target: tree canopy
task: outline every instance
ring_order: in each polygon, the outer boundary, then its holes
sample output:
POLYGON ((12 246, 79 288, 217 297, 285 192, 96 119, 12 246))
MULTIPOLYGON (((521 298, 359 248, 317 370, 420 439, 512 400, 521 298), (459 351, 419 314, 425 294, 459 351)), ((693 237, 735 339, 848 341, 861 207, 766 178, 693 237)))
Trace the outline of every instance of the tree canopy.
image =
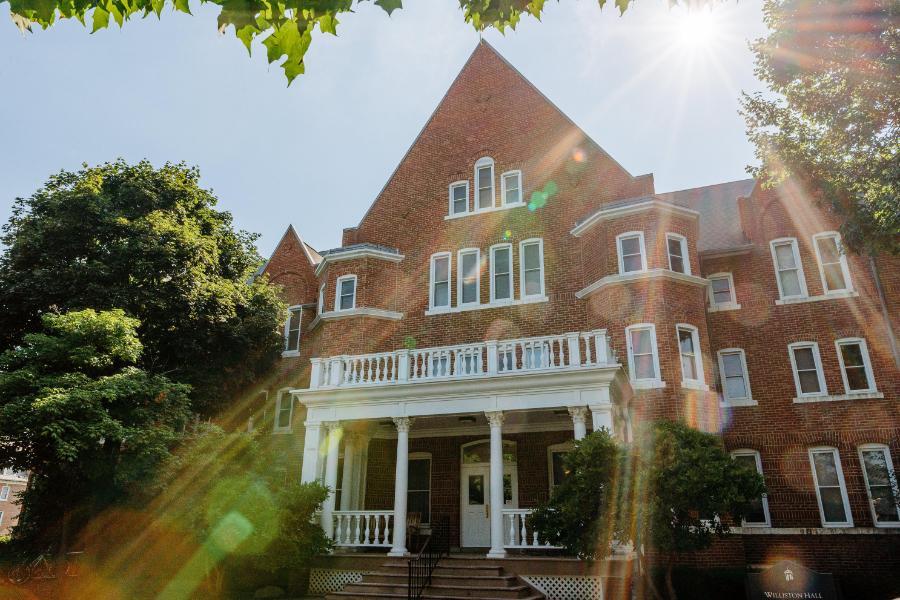
POLYGON ((139 321, 137 332, 144 349, 135 364, 145 370, 191 386, 195 409, 211 413, 268 370, 282 348, 281 330, 284 308, 274 287, 252 276, 262 262, 254 246, 254 235, 234 230, 230 213, 215 210, 216 196, 198 186, 198 170, 168 163, 157 170, 146 161, 132 166, 120 161, 71 172, 61 171, 30 197, 17 199, 1 240, 7 247, 0 260, 0 349, 16 348, 24 334, 40 330, 44 314, 90 308, 100 310, 121 309, 139 321))
POLYGON ((745 95, 742 103, 751 141, 755 144, 760 165, 750 171, 766 186, 773 186, 793 177, 808 194, 842 218, 842 239, 856 250, 900 252, 900 86, 900 4, 892 0, 874 0, 867 2, 820 0, 766 0, 764 7, 765 21, 771 32, 752 46, 756 57, 756 75, 777 96, 745 95))
MULTIPOLYGON (((221 6, 218 21, 219 30, 224 33, 232 25, 236 36, 250 53, 254 39, 261 38, 269 64, 285 59, 280 64, 289 83, 305 71, 304 59, 317 27, 321 33, 336 35, 340 19, 363 2, 372 1, 389 15, 395 10, 402 8, 402 0, 292 0, 288 2, 269 0, 200 0, 221 6)), ((177 11, 190 14, 189 0, 9 0, 13 21, 24 31, 30 30, 33 24, 45 29, 60 19, 76 19, 95 32, 109 26, 111 20, 121 27, 131 17, 161 16, 167 5, 177 11)), ((490 27, 503 31, 514 28, 524 16, 540 17, 547 0, 458 0, 465 20, 480 31, 490 27)), ((612 0, 623 13, 632 0, 612 0)), ((602 8, 607 0, 596 0, 602 8)))
POLYGON ((123 498, 139 482, 148 480, 169 452, 189 416, 188 386, 178 384, 161 375, 151 375, 135 367, 142 348, 136 332, 139 323, 119 310, 99 312, 90 309, 61 315, 47 314, 42 317, 43 331, 26 334, 20 345, 0 355, 0 464, 31 472, 31 481, 24 498, 24 508, 16 532, 17 537, 56 540, 66 515, 81 511, 78 521, 82 522, 91 514, 123 498))

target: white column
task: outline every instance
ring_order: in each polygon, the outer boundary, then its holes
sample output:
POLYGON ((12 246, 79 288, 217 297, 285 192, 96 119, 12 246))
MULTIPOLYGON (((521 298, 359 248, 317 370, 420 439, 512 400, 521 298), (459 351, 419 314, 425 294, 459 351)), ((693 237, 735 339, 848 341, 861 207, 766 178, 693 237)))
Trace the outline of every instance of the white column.
POLYGON ((615 434, 612 415, 612 405, 608 404, 602 405, 593 405, 589 406, 592 416, 593 431, 598 431, 602 427, 606 427, 609 431, 611 435, 615 434))
POLYGON ((504 546, 503 517, 504 500, 503 477, 503 451, 502 426, 504 419, 503 413, 499 411, 485 412, 490 425, 490 515, 491 547, 486 557, 493 558, 504 558, 506 554, 504 546))
POLYGON ((343 466, 342 483, 341 487, 342 491, 341 500, 339 509, 343 511, 352 510, 353 499, 356 495, 354 473, 356 454, 356 435, 352 433, 348 433, 344 435, 344 459, 343 466))
POLYGON ((358 494, 355 500, 354 510, 361 510, 365 509, 365 497, 367 480, 368 447, 369 441, 369 437, 365 435, 359 435, 359 459, 357 463, 356 489, 358 494))
POLYGON ((337 477, 340 442, 342 431, 339 422, 328 422, 324 424, 327 429, 326 445, 327 451, 324 484, 331 491, 323 504, 321 515, 321 524, 326 534, 329 538, 333 537, 333 514, 335 502, 335 493, 337 477))
POLYGON ((393 534, 393 541, 389 556, 404 556, 408 554, 406 546, 408 474, 408 447, 409 431, 412 419, 406 417, 393 417, 397 432, 397 443, 395 477, 395 496, 393 534))
POLYGON ((305 424, 306 428, 304 442, 304 449, 302 466, 301 471, 301 482, 306 483, 313 482, 319 477, 321 456, 320 447, 323 427, 321 423, 307 421, 305 424))
POLYGON ((586 435, 586 418, 588 410, 587 407, 569 407, 568 411, 571 416, 573 421, 574 437, 575 440, 582 440, 586 435))

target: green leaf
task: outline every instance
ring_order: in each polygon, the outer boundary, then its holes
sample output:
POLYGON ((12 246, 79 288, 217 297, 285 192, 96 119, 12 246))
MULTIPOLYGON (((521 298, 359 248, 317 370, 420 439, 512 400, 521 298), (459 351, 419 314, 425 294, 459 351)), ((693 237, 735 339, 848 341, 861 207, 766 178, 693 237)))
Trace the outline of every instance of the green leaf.
POLYGON ((187 14, 191 14, 189 4, 189 0, 174 0, 174 6, 177 11, 183 12, 187 14))
POLYGON ((110 14, 102 8, 98 7, 94 9, 92 17, 92 33, 108 27, 110 14))
POLYGON ((394 10, 402 8, 402 0, 376 0, 375 4, 383 9, 390 15, 391 15, 394 10))
POLYGON ((327 13, 319 18, 318 21, 320 30, 324 33, 329 33, 336 36, 336 26, 338 25, 338 21, 336 17, 331 13, 327 13))

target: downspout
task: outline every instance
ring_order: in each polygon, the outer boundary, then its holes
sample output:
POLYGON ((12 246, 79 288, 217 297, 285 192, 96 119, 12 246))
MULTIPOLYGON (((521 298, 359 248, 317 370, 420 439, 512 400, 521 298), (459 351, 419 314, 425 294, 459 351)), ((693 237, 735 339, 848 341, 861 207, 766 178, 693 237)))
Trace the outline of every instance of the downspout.
POLYGON ((896 367, 900 368, 900 352, 887 304, 874 255, 870 254, 869 261, 876 289, 879 299, 882 311, 882 315, 886 324, 888 336, 896 367))

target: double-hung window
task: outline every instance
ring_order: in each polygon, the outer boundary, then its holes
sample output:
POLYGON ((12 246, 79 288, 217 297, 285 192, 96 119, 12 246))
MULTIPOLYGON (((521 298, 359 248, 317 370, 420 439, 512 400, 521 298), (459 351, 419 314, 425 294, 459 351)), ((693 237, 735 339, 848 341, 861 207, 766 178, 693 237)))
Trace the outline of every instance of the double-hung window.
POLYGON ((853 522, 839 456, 837 449, 828 447, 810 448, 809 453, 813 477, 823 527, 853 527, 853 522))
POLYGON ((274 432, 286 432, 291 430, 293 406, 292 398, 289 391, 285 390, 278 393, 276 397, 275 408, 275 415, 274 432))
POLYGON ((410 455, 408 463, 408 476, 407 509, 408 513, 419 513, 422 524, 430 523, 431 478, 431 455, 426 453, 416 453, 410 455))
POLYGON ((624 274, 634 272, 646 271, 647 267, 643 232, 627 232, 616 237, 617 242, 619 273, 624 274))
POLYGON ((836 232, 825 232, 812 236, 819 267, 823 288, 825 294, 848 291, 852 290, 847 258, 841 243, 840 235, 836 232))
POLYGON ((522 203, 522 176, 521 171, 516 170, 506 172, 501 175, 501 194, 503 205, 513 205, 522 203))
POLYGON ((723 400, 725 404, 753 404, 745 355, 743 349, 730 348, 718 351, 719 370, 723 394, 723 400))
POLYGON ((867 444, 858 448, 870 507, 874 523, 878 527, 900 527, 900 502, 896 471, 893 466, 889 448, 881 444, 867 444))
POLYGON ((519 249, 521 274, 520 279, 520 292, 522 299, 540 297, 544 295, 543 241, 539 239, 521 241, 519 249))
POLYGON ((491 302, 508 302, 512 300, 513 296, 512 257, 512 248, 511 244, 494 245, 491 249, 491 261, 490 268, 491 284, 490 288, 491 296, 491 302))
POLYGON ((658 387, 660 383, 660 377, 659 362, 655 332, 655 324, 637 324, 626 327, 626 337, 630 378, 639 387, 658 387))
POLYGON ((338 277, 336 287, 335 310, 338 311, 353 310, 356 306, 356 292, 357 278, 355 274, 338 277))
MULTIPOLYGON (((754 499, 751 503, 748 512, 744 516, 742 522, 742 526, 749 527, 767 527, 771 526, 770 516, 767 498, 767 494, 763 494, 758 498, 754 499)), ((740 464, 744 464, 761 475, 763 475, 761 459, 759 452, 752 450, 737 450, 732 452, 733 459, 740 464)))
POLYGON ((683 384, 688 387, 704 386, 704 374, 700 350, 698 329, 694 326, 685 324, 677 324, 676 329, 680 358, 683 384))
POLYGON ((733 277, 731 273, 716 273, 707 277, 710 282, 709 295, 710 305, 715 308, 738 308, 736 300, 733 277))
POLYGON ((550 490, 551 491, 566 480, 570 473, 565 466, 565 459, 567 455, 574 450, 574 446, 570 441, 558 444, 547 447, 548 455, 548 463, 550 490))
POLYGON ((865 339, 859 338, 845 338, 836 340, 836 345, 843 383, 847 394, 867 392, 876 392, 876 386, 865 339))
POLYGON ((687 241, 685 237, 677 234, 669 233, 666 237, 669 269, 674 272, 690 275, 691 271, 688 253, 687 241))
POLYGON ((820 396, 827 394, 826 386, 819 351, 818 344, 813 342, 798 342, 789 345, 789 353, 798 397, 820 396))
POLYGON ((450 292, 451 270, 451 254, 448 252, 443 252, 431 256, 430 283, 430 304, 431 308, 449 308, 451 304, 450 292))
POLYGON ((804 298, 808 295, 797 242, 795 238, 786 238, 771 241, 771 247, 779 292, 781 299, 804 298))
POLYGON ((457 181, 449 185, 449 207, 450 215, 459 215, 469 213, 468 193, 469 194, 469 181, 457 181))
POLYGON ((6 485, 0 487, 0 501, 4 501, 8 500, 10 492, 10 486, 6 485))
POLYGON ((293 306, 288 309, 288 317, 285 326, 285 352, 289 352, 294 353, 299 351, 300 343, 302 315, 302 306, 293 306))
POLYGON ((458 279, 457 304, 461 306, 478 304, 480 301, 480 277, 481 273, 480 256, 480 250, 476 248, 460 250, 457 256, 458 279))
POLYGON ((485 210, 494 208, 495 197, 494 190, 494 161, 490 158, 486 157, 478 160, 475 164, 475 193, 476 191, 475 206, 475 210, 485 210))

